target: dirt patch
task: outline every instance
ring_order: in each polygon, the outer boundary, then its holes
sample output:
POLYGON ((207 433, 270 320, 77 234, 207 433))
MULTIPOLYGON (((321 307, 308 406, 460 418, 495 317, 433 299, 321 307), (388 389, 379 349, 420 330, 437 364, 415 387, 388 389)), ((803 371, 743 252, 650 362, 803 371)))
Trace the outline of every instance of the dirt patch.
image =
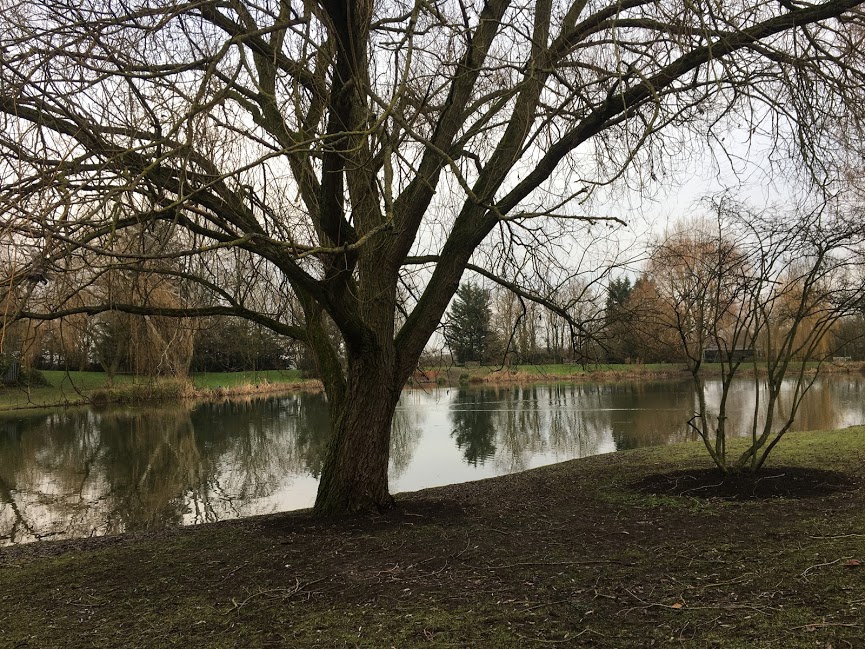
POLYGON ((630 485, 634 489, 643 493, 668 496, 688 496, 700 498, 717 498, 729 500, 749 500, 771 498, 799 499, 821 497, 858 488, 858 482, 848 475, 837 471, 812 468, 787 466, 763 470, 755 474, 750 473, 724 474, 716 469, 702 469, 678 471, 648 476, 630 485))

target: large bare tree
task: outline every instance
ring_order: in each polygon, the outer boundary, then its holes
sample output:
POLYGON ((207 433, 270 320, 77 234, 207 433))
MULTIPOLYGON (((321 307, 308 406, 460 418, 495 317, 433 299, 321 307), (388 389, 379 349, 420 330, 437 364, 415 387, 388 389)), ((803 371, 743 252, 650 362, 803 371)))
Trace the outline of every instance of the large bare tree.
MULTIPOLYGON (((333 436, 315 508, 323 512, 389 507, 388 444, 396 399, 468 268, 494 277, 534 256, 542 267, 566 262, 579 229, 610 217, 589 200, 598 189, 619 183, 634 188, 650 184, 687 156, 723 146, 727 132, 752 133, 773 144, 773 162, 796 158, 812 178, 824 183, 832 172, 832 136, 841 129, 851 137, 862 98, 862 16, 858 0, 734 0, 727 2, 632 0, 303 0, 22 0, 0 15, 0 225, 14 261, 3 280, 7 317, 47 318, 112 310, 168 316, 229 315, 245 317, 310 345, 323 378, 333 419, 333 436), (116 268, 131 270, 160 267, 197 297, 172 308, 123 302, 115 294, 85 305, 59 302, 48 309, 28 309, 25 298, 66 268, 78 268, 91 284, 116 268), (160 238, 165 244, 134 255, 113 244, 126 228, 160 238), (245 282, 268 287, 272 300, 249 301, 243 282, 229 281, 232 263, 247 271, 245 282), (330 320, 340 330, 347 368, 327 332, 330 320)), ((527 298, 548 301, 549 296, 522 289, 513 276, 500 278, 527 298)))

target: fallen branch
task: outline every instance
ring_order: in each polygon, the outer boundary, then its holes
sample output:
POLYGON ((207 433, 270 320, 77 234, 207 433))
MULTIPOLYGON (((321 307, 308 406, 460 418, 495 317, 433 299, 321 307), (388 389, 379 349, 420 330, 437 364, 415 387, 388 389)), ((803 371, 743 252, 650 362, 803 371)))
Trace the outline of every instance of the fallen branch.
POLYGON ((850 557, 840 558, 833 561, 818 564, 811 566, 801 573, 800 577, 806 577, 809 572, 816 569, 820 567, 824 567, 832 565, 849 558, 850 557))
POLYGON ((790 628, 793 630, 799 630, 803 629, 808 630, 813 630, 818 628, 831 627, 858 627, 862 625, 855 623, 840 623, 823 622, 819 623, 813 623, 790 628))
POLYGON ((261 590, 251 595, 239 603, 232 598, 233 606, 222 614, 226 615, 240 609, 252 600, 263 595, 267 595, 275 593, 282 593, 281 599, 285 599, 303 591, 310 586, 325 580, 329 577, 324 577, 301 585, 300 579, 296 579, 296 585, 292 588, 278 588, 261 590))
POLYGON ((483 568, 492 570, 516 568, 519 567, 539 567, 562 566, 574 565, 583 566, 606 564, 613 564, 625 566, 632 566, 636 564, 628 563, 616 560, 588 560, 586 561, 572 561, 550 562, 526 562, 502 565, 494 565, 482 566, 483 568))

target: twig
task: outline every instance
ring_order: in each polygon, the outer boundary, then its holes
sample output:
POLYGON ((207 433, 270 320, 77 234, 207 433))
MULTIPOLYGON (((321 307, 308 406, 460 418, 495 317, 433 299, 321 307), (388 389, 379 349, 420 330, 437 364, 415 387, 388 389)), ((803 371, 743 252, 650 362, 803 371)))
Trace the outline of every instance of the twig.
POLYGON ((722 482, 715 484, 704 485, 687 489, 683 491, 678 494, 679 496, 683 496, 692 492, 698 491, 700 490, 713 488, 722 486, 724 483, 723 479, 722 482))
POLYGON ((709 584, 699 584, 694 587, 701 588, 711 588, 718 587, 724 585, 737 584, 748 580, 746 579, 754 574, 749 572, 742 575, 731 580, 721 582, 717 582, 709 584))
POLYGON ((801 577, 806 577, 809 572, 817 568, 822 567, 829 566, 837 563, 849 557, 840 558, 830 562, 822 563, 811 566, 801 573, 801 577))
POLYGON ((535 642, 547 644, 559 644, 563 643, 570 642, 575 638, 585 632, 585 629, 578 634, 574 636, 566 636, 565 638, 558 640, 550 640, 539 638, 534 638, 517 633, 514 634, 522 640, 535 642))
POLYGON ((670 609, 680 610, 683 606, 676 606, 655 602, 650 602, 638 596, 627 588, 623 590, 632 597, 643 604, 643 606, 638 606, 632 607, 618 611, 616 615, 627 614, 635 610, 643 610, 655 607, 670 609))
POLYGON ((493 565, 481 566, 482 568, 494 570, 501 569, 507 569, 519 567, 542 567, 557 566, 580 565, 584 566, 604 564, 614 564, 626 566, 632 566, 636 564, 628 563, 616 560, 588 560, 586 561, 573 561, 551 562, 526 562, 502 565, 493 565))
POLYGON ((523 613, 540 608, 552 606, 571 601, 571 598, 570 598, 537 604, 520 610, 519 612, 523 613))
POLYGON ((241 569, 245 567, 250 563, 247 561, 242 564, 237 566, 233 569, 227 574, 223 577, 222 581, 226 580, 234 574, 241 569))
POLYGON ((226 615, 243 607, 253 599, 260 596, 279 592, 283 593, 282 598, 284 599, 304 590, 310 586, 330 578, 328 577, 321 578, 304 584, 297 580, 294 588, 278 588, 261 590, 251 595, 241 602, 237 602, 233 600, 233 606, 227 610, 222 614, 226 615))
POLYGON ((463 555, 463 554, 469 550, 471 544, 471 540, 469 535, 470 534, 466 533, 466 546, 460 551, 458 553, 452 554, 450 558, 457 559, 463 555))
POLYGON ((838 623, 824 622, 822 623, 814 623, 793 627, 789 630, 798 630, 805 629, 812 630, 817 628, 832 627, 858 627, 862 625, 855 623, 838 623))

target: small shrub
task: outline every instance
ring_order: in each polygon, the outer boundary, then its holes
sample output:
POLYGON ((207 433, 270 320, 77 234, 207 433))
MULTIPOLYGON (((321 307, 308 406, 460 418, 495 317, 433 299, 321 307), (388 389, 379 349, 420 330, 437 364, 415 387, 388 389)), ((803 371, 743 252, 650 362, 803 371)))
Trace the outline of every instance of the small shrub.
POLYGON ((91 392, 90 399, 95 405, 102 405, 108 403, 118 403, 133 404, 160 401, 168 401, 184 399, 193 395, 194 389, 191 383, 184 379, 163 379, 140 384, 134 383, 97 389, 91 392))
POLYGON ((42 372, 36 369, 28 368, 23 368, 20 375, 19 384, 29 387, 46 387, 50 385, 49 382, 42 372))
POLYGON ((5 378, 8 371, 13 362, 7 358, 2 358, 0 361, 0 386, 17 387, 45 387, 51 385, 43 373, 37 369, 19 366, 17 377, 14 381, 6 381, 5 378))
POLYGON ((470 377, 469 373, 465 372, 462 372, 459 377, 459 381, 460 385, 466 385, 469 383, 470 377))
POLYGON ((439 386, 444 386, 448 383, 446 377, 442 376, 438 376, 436 379, 436 384, 439 386))

